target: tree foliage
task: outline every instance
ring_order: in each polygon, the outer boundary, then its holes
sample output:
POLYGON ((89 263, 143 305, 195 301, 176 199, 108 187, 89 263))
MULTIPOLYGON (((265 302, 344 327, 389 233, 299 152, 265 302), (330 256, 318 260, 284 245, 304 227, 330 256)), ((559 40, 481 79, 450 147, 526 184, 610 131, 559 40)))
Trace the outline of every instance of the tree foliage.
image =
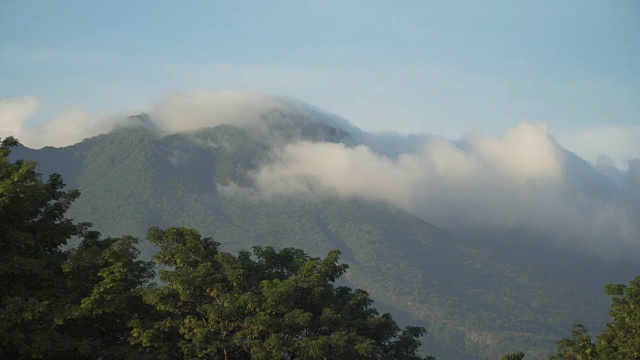
POLYGON ((591 337, 586 327, 581 324, 574 324, 571 334, 571 338, 564 338, 556 342, 557 346, 557 353, 549 358, 552 360, 586 360, 599 359, 596 346, 592 341, 591 337))
POLYGON ((605 293, 613 297, 610 312, 611 322, 606 325, 604 332, 596 337, 595 344, 587 330, 582 324, 575 324, 573 329, 571 338, 565 338, 556 342, 558 348, 556 354, 549 359, 566 360, 600 359, 604 360, 625 359, 640 359, 640 276, 630 281, 628 286, 623 284, 609 284, 605 286, 605 293))
POLYGON ((518 351, 513 353, 504 355, 501 360, 523 360, 525 355, 522 351, 518 351))
POLYGON ((418 338, 425 333, 423 328, 411 327, 401 330, 389 314, 380 315, 375 309, 370 308, 372 301, 366 292, 332 284, 348 269, 346 265, 338 263, 340 252, 333 250, 323 259, 309 257, 302 250, 287 248, 277 251, 271 247, 254 247, 252 254, 243 250, 236 256, 218 250, 219 244, 208 238, 202 238, 195 230, 183 228, 170 228, 165 231, 152 227, 147 239, 161 248, 155 259, 157 263, 171 269, 161 271, 160 278, 166 285, 148 291, 144 299, 162 314, 153 320, 136 322, 134 331, 135 341, 159 357, 167 358, 178 357, 201 359, 319 359, 331 358, 420 359, 416 354, 419 344, 418 338))
POLYGON ((606 325, 605 331, 597 337, 599 348, 599 352, 604 359, 640 359, 640 276, 638 276, 630 281, 628 286, 621 284, 610 284, 605 287, 605 292, 612 297, 612 303, 610 314, 612 321, 606 325))
MULTIPOLYGON (((130 237, 100 239, 100 233, 87 231, 78 247, 67 251, 68 258, 62 265, 66 286, 66 310, 57 319, 61 331, 73 340, 73 349, 79 359, 93 358, 118 359, 140 359, 145 352, 130 346, 131 321, 142 316, 149 316, 154 310, 143 301, 142 294, 148 288, 144 285, 155 276, 152 263, 138 260, 137 239, 130 237)), ((68 359, 72 359, 71 355, 64 355, 68 359)))
POLYGON ((9 136, 0 142, 0 289, 0 358, 135 358, 136 351, 129 346, 129 320, 144 313, 148 306, 142 302, 143 285, 154 276, 152 264, 138 260, 137 240, 132 238, 101 239, 99 233, 89 230, 90 224, 75 224, 64 216, 72 202, 80 193, 75 190, 64 191, 65 184, 56 173, 45 182, 35 170, 36 163, 24 161, 9 162, 10 149, 19 143, 9 136), (81 238, 78 248, 64 250, 63 247, 73 235, 81 238))
POLYGON ((79 193, 75 191, 63 191, 64 184, 58 175, 52 175, 46 183, 42 181, 40 175, 35 172, 36 163, 24 161, 10 162, 8 158, 12 147, 19 143, 13 137, 7 137, 0 144, 0 249, 0 312, 0 354, 28 354, 32 356, 43 356, 51 351, 52 347, 61 343, 60 334, 50 331, 54 323, 55 313, 64 295, 60 290, 64 287, 61 265, 66 258, 60 247, 65 244, 70 237, 78 234, 78 227, 69 220, 64 218, 64 214, 79 193))

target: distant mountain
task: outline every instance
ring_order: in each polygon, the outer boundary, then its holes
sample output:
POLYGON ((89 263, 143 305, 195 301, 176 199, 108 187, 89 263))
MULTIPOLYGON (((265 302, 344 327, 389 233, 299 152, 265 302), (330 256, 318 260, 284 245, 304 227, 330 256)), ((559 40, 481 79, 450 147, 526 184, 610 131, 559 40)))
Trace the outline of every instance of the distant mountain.
MULTIPOLYGON (((532 241, 521 233, 506 234, 517 241, 503 241, 490 232, 455 236, 389 203, 356 196, 287 193, 266 195, 255 189, 252 175, 262 164, 269 162, 277 149, 298 141, 338 143, 350 147, 364 145, 389 157, 396 156, 421 143, 419 136, 394 142, 394 135, 379 136, 366 133, 338 118, 313 109, 300 112, 293 109, 267 112, 252 126, 219 125, 190 132, 169 134, 156 127, 148 116, 131 117, 112 131, 64 148, 15 149, 13 157, 39 161, 41 173, 60 173, 70 187, 80 189, 83 193, 68 215, 77 222, 91 221, 97 230, 112 236, 127 234, 144 238, 148 227, 188 226, 216 239, 227 250, 247 249, 254 245, 302 248, 311 255, 321 256, 331 249, 339 248, 350 268, 346 278, 350 285, 367 290, 381 310, 391 312, 399 322, 425 326, 429 334, 423 341, 425 349, 442 359, 495 359, 507 352, 523 350, 528 358, 543 357, 555 348, 553 341, 567 335, 573 323, 582 321, 596 333, 607 320, 608 298, 601 293, 605 282, 626 282, 637 269, 633 264, 611 263, 593 256, 562 252, 532 241)), ((155 249, 146 243, 142 249, 149 258, 155 249)))

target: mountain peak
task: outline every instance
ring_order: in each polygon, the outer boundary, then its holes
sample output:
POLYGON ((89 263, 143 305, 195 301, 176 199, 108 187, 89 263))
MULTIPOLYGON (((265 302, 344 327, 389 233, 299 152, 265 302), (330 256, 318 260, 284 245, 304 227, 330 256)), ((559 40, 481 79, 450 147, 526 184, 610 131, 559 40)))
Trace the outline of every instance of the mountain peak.
POLYGON ((134 115, 129 116, 123 119, 119 122, 114 125, 114 129, 122 127, 139 126, 149 129, 155 130, 159 128, 158 127, 147 113, 142 112, 142 113, 134 115))

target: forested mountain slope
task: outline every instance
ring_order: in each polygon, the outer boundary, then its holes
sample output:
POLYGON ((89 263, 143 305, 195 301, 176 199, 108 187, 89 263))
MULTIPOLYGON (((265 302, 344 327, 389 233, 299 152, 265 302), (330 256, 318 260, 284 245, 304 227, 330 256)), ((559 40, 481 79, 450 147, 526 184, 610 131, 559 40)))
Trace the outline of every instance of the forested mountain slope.
MULTIPOLYGON (((427 328, 428 334, 422 344, 440 359, 485 358, 494 359, 507 352, 522 350, 530 357, 542 357, 555 349, 554 340, 563 336, 574 322, 580 321, 596 329, 606 321, 608 298, 600 292, 603 283, 627 280, 607 277, 630 273, 630 266, 615 266, 594 258, 573 254, 560 254, 544 247, 516 241, 505 247, 498 241, 474 241, 473 236, 466 238, 454 236, 389 203, 358 197, 346 197, 335 194, 264 194, 253 187, 252 173, 280 147, 295 141, 334 142, 352 146, 363 143, 376 147, 376 138, 333 123, 304 118, 291 118, 284 114, 269 114, 259 130, 223 125, 185 133, 168 134, 139 122, 64 148, 15 149, 13 157, 39 161, 43 173, 59 172, 70 187, 81 189, 82 194, 68 214, 73 220, 93 222, 96 229, 107 235, 130 235, 143 237, 148 227, 186 226, 194 228, 220 242, 225 250, 245 249, 256 244, 301 248, 313 256, 320 256, 332 249, 339 249, 350 267, 345 279, 354 287, 367 289, 377 304, 382 304, 401 321, 405 319, 427 328), (580 274, 565 271, 567 264, 575 264, 580 274), (597 273, 604 278, 593 281, 597 273)), ((143 253, 149 258, 155 249, 143 241, 143 253)))

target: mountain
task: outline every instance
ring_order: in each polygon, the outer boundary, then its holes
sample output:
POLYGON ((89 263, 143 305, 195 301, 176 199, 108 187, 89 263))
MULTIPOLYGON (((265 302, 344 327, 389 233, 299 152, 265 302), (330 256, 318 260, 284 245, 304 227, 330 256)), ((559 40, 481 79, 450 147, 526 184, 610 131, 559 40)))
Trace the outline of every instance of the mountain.
MULTIPOLYGON (((607 320, 608 298, 601 293, 605 282, 625 282, 635 274, 637 264, 622 261, 614 262, 585 253, 568 251, 531 239, 536 235, 517 231, 500 235, 492 232, 461 233, 436 227, 406 210, 384 200, 327 191, 266 193, 256 186, 256 173, 288 145, 301 142, 334 144, 352 149, 362 145, 392 159, 418 146, 427 136, 411 136, 397 142, 399 135, 375 135, 363 132, 339 118, 309 107, 301 109, 293 106, 266 112, 248 126, 224 124, 187 132, 169 133, 154 125, 149 116, 138 116, 127 119, 112 131, 67 147, 34 150, 21 146, 14 151, 13 157, 39 161, 41 173, 60 173, 70 187, 81 189, 82 195, 68 214, 77 222, 90 222, 103 234, 115 236, 127 234, 143 238, 149 226, 181 226, 192 227, 220 242, 225 250, 247 249, 255 245, 301 248, 313 256, 322 256, 332 249, 339 249, 350 266, 346 279, 349 285, 368 290, 380 310, 391 312, 399 322, 425 326, 429 332, 423 342, 425 350, 441 359, 495 359, 507 352, 522 350, 531 358, 546 356, 556 347, 553 341, 567 335, 573 323, 581 321, 597 333, 607 320)), ((143 253, 149 258, 156 249, 143 243, 143 253)))

